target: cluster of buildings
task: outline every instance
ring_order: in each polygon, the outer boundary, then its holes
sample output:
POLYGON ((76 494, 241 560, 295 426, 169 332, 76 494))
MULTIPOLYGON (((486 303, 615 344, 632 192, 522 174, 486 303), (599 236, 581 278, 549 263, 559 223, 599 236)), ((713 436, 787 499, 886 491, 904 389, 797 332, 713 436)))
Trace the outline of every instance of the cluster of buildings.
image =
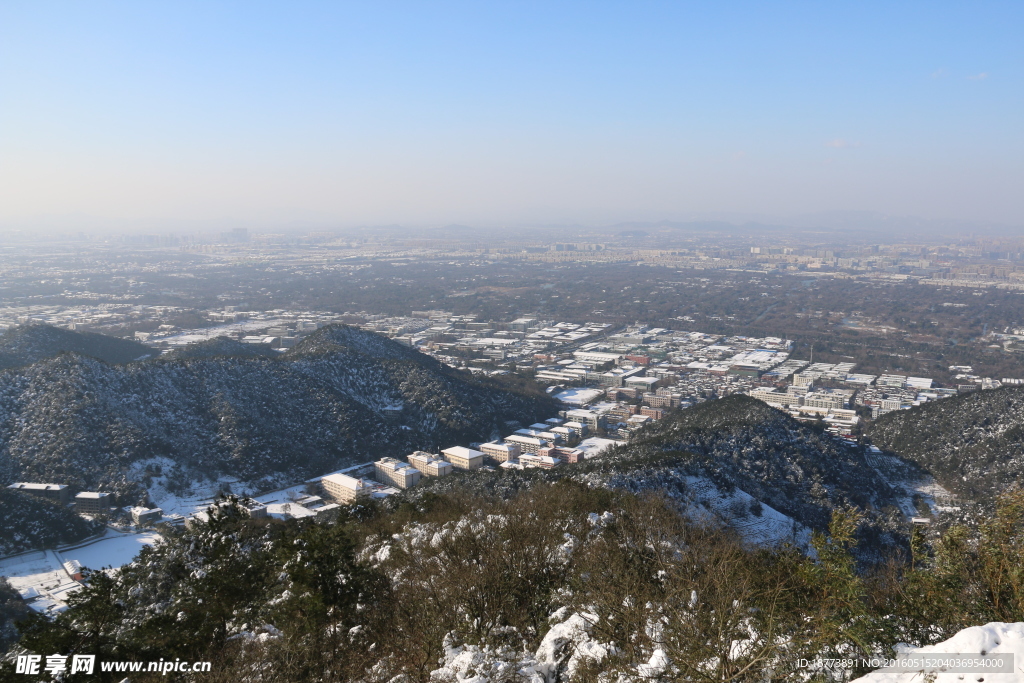
MULTIPOLYGON (((576 464, 617 442, 610 439, 586 437, 596 430, 603 430, 615 411, 598 412, 585 409, 567 409, 557 417, 519 429, 501 439, 481 444, 473 444, 476 448, 457 446, 442 449, 438 454, 420 451, 408 455, 404 461, 386 456, 372 463, 372 476, 369 464, 323 475, 306 482, 308 492, 321 495, 337 504, 353 504, 373 498, 382 498, 417 485, 425 477, 447 476, 456 470, 471 471, 536 467, 549 469, 565 464, 576 464)), ((646 421, 652 417, 630 415, 646 421)))
MULTIPOLYGON (((97 294, 95 298, 102 299, 104 303, 71 306, 57 305, 31 305, 0 307, 0 331, 26 324, 44 324, 73 330, 83 328, 98 328, 145 323, 153 323, 158 325, 168 319, 187 312, 184 308, 174 306, 142 305, 118 302, 115 295, 97 294)), ((76 292, 75 298, 94 298, 76 292)))
POLYGON ((6 487, 64 506, 72 506, 76 513, 93 517, 124 517, 129 519, 135 524, 141 526, 149 526, 163 520, 163 511, 159 508, 148 508, 137 506, 122 508, 116 507, 114 494, 107 492, 81 491, 72 497, 72 489, 66 484, 17 482, 6 487))
POLYGON ((481 322, 476 315, 453 315, 450 311, 413 311, 410 318, 391 318, 368 321, 360 326, 366 329, 386 334, 403 344, 442 358, 455 352, 460 354, 475 353, 486 359, 501 361, 527 358, 559 345, 581 343, 607 333, 611 327, 608 323, 588 323, 580 324, 539 319, 535 317, 524 317, 506 322, 481 322))
POLYGON ((997 240, 988 245, 967 245, 883 244, 837 248, 820 247, 754 246, 750 247, 643 250, 632 252, 631 258, 623 259, 622 250, 610 250, 603 255, 606 259, 615 255, 624 260, 638 260, 642 264, 702 270, 746 270, 760 272, 799 272, 806 275, 873 280, 900 280, 941 287, 967 287, 1024 290, 1024 268, 1019 264, 1024 257, 1019 240, 1001 242, 997 240))
MULTIPOLYGON (((294 519, 309 518, 318 523, 326 523, 336 519, 340 510, 340 505, 332 502, 324 501, 322 497, 315 495, 299 495, 283 503, 266 503, 250 498, 246 498, 232 501, 244 514, 253 519, 273 518, 280 519, 294 519)), ((219 500, 184 519, 185 528, 190 528, 196 523, 209 521, 211 509, 219 505, 229 505, 227 501, 219 500)))
MULTIPOLYGON (((824 421, 829 430, 839 435, 850 435, 866 413, 874 417, 959 393, 1018 383, 1012 379, 1000 381, 970 375, 971 367, 951 368, 963 383, 949 388, 937 388, 931 378, 891 374, 877 375, 857 373, 855 363, 820 363, 790 358, 793 342, 775 337, 724 336, 635 325, 622 330, 606 331, 600 340, 574 345, 560 353, 555 347, 516 361, 516 368, 530 372, 536 380, 553 386, 548 389, 563 403, 595 414, 589 429, 627 439, 648 421, 660 418, 666 411, 737 393, 748 394, 784 410, 802 421, 824 421)), ((518 434, 504 439, 543 439, 540 435, 518 434)), ((522 318, 521 325, 535 324, 535 318, 522 318)))
POLYGON ((790 376, 788 385, 760 386, 747 392, 752 396, 784 410, 799 418, 822 419, 840 434, 847 435, 859 421, 858 408, 867 408, 872 419, 890 412, 909 409, 927 402, 982 389, 996 388, 1005 384, 1013 385, 1024 382, 1010 378, 999 381, 970 375, 970 366, 950 366, 950 372, 961 371, 956 377, 959 383, 951 387, 936 387, 933 379, 896 374, 872 375, 853 373, 854 363, 834 364, 816 363, 790 376))
POLYGON ((243 310, 236 306, 228 306, 204 312, 204 317, 213 324, 209 328, 183 329, 165 322, 192 312, 179 306, 139 305, 106 301, 92 305, 63 306, 59 305, 37 305, 0 307, 0 332, 24 324, 43 324, 70 329, 101 330, 108 327, 141 326, 153 328, 149 331, 139 331, 134 334, 135 340, 164 352, 192 343, 220 336, 226 336, 247 343, 264 344, 277 349, 290 348, 304 336, 325 325, 337 322, 343 317, 337 314, 317 311, 293 311, 281 309, 260 312, 243 310))
POLYGON ((274 349, 284 350, 293 346, 305 336, 324 326, 339 321, 343 316, 331 313, 312 311, 293 311, 281 309, 257 312, 241 310, 234 306, 226 306, 222 309, 205 312, 206 318, 216 324, 206 328, 182 330, 172 326, 163 326, 155 332, 135 332, 136 339, 162 352, 221 336, 232 338, 245 343, 266 345, 274 349))

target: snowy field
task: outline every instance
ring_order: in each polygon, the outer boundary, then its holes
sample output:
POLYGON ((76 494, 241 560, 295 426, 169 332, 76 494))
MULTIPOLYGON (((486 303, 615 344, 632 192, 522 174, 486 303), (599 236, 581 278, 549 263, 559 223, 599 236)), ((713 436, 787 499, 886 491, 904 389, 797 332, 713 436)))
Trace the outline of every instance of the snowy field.
POLYGON ((0 559, 0 576, 4 576, 35 611, 51 615, 64 610, 68 596, 81 588, 81 584, 73 580, 63 567, 65 561, 76 560, 84 567, 92 569, 117 568, 132 561, 145 545, 151 545, 162 538, 156 532, 124 533, 108 528, 102 538, 79 547, 71 546, 55 550, 39 551, 18 556, 0 559))
POLYGON ((296 503, 272 503, 267 506, 267 512, 270 517, 284 520, 294 518, 315 517, 316 513, 296 503))
POLYGON ((688 512, 695 518, 719 519, 738 531, 745 541, 758 545, 773 546, 788 542, 802 548, 809 548, 811 530, 788 516, 763 503, 757 504, 756 499, 737 487, 730 493, 722 493, 715 484, 708 479, 700 477, 686 477, 687 488, 691 493, 691 498, 688 502, 688 512))
MULTIPOLYGON (((238 496, 250 496, 255 500, 266 505, 291 503, 305 495, 306 483, 297 484, 258 495, 251 485, 235 477, 223 476, 215 480, 193 482, 186 491, 179 493, 171 493, 164 488, 161 477, 154 477, 148 491, 151 502, 162 510, 165 516, 175 514, 187 517, 206 510, 225 489, 238 496)), ((134 464, 131 476, 138 480, 142 478, 146 465, 159 465, 169 471, 175 463, 165 458, 153 458, 134 464)), ((367 468, 373 469, 373 461, 344 468, 330 473, 348 473, 367 468)))
POLYGON ((593 458, 598 456, 604 451, 612 446, 619 445, 624 442, 598 437, 588 437, 581 442, 575 447, 585 452, 585 458, 593 458))
POLYGON ((64 570, 59 556, 53 551, 46 550, 0 560, 0 575, 6 577, 12 586, 25 599, 36 597, 75 583, 70 578, 64 570))
POLYGON ((934 514, 955 505, 956 496, 936 482, 929 474, 921 477, 909 470, 900 459, 882 452, 877 447, 871 446, 866 453, 866 461, 885 481, 902 494, 898 499, 898 505, 905 516, 910 517, 921 515, 914 503, 915 496, 920 496, 934 514))
POLYGON ((145 546, 153 545, 162 538, 157 532, 147 532, 128 534, 121 533, 108 529, 104 538, 79 548, 60 550, 59 554, 65 560, 77 560, 83 567, 96 570, 108 567, 117 568, 132 561, 145 546))
POLYGON ((178 514, 187 517, 197 512, 203 511, 213 503, 218 494, 227 488, 233 493, 240 496, 251 495, 252 490, 237 478, 228 476, 224 476, 212 481, 208 480, 204 481, 193 482, 186 491, 179 493, 171 493, 164 488, 160 480, 154 479, 153 485, 148 488, 150 500, 163 511, 164 515, 178 514))
POLYGON ((305 483, 253 497, 255 500, 265 505, 284 504, 292 503, 307 495, 305 483))

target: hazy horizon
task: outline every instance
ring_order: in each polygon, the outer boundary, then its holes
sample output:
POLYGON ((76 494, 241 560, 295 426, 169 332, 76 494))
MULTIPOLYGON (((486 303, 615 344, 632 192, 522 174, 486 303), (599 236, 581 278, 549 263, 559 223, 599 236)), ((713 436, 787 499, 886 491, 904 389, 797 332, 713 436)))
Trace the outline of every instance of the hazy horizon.
POLYGON ((0 11, 0 231, 201 231, 243 226, 265 231, 396 224, 412 226, 606 226, 624 223, 715 220, 814 225, 840 230, 857 215, 923 230, 1021 229, 1024 225, 1023 45, 1016 34, 1024 16, 1020 3, 866 3, 849 8, 814 4, 704 6, 674 3, 318 3, 177 3, 170 5, 39 3, 6 3, 0 11))

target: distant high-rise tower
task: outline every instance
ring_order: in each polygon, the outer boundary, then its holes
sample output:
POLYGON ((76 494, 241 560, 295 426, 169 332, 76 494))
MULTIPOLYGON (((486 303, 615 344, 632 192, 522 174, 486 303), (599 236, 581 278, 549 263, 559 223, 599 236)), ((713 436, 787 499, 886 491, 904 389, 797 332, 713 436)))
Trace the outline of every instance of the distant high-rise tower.
POLYGON ((249 238, 247 228, 235 228, 228 232, 221 233, 221 241, 225 243, 244 243, 249 241, 249 238))

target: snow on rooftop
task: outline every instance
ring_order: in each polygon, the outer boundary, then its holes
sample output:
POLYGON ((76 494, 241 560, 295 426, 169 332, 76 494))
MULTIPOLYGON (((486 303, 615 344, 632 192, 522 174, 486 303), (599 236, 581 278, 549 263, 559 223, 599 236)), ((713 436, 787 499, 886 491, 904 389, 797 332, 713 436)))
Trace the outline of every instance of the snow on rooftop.
POLYGON ((566 389, 555 394, 555 398, 570 405, 585 405, 600 397, 604 392, 598 389, 577 388, 579 389, 566 389))
POLYGON ((472 458, 484 456, 482 452, 472 449, 460 446, 456 446, 441 450, 443 454, 457 457, 472 458))

